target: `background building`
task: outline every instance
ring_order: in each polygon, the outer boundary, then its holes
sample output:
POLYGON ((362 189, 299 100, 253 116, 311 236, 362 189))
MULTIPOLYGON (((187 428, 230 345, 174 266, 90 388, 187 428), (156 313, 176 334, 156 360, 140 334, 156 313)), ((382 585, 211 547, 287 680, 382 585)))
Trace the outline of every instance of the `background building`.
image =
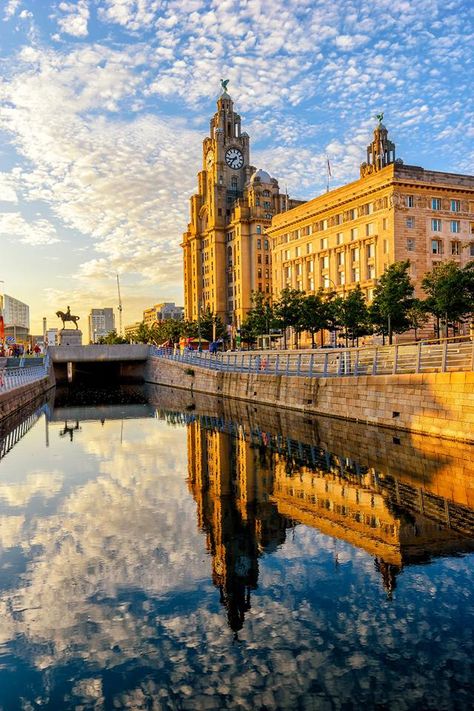
POLYGON ((273 289, 276 297, 286 285, 310 293, 322 288, 334 289, 341 294, 359 284, 370 301, 376 282, 386 267, 397 261, 409 259, 411 263, 410 272, 417 296, 421 295, 421 279, 439 261, 454 260, 462 266, 474 258, 474 177, 426 170, 421 167, 405 165, 395 158, 395 146, 388 138, 387 129, 380 124, 374 129, 374 138, 367 150, 367 162, 362 163, 360 179, 316 198, 296 208, 275 217, 268 231, 272 241, 273 263, 273 289))
POLYGON ((97 343, 99 339, 105 337, 110 333, 115 330, 115 317, 113 308, 100 308, 98 309, 91 309, 88 319, 89 325, 89 340, 93 343, 97 343))
POLYGON ((288 196, 280 194, 278 182, 267 173, 250 166, 249 135, 241 130, 241 117, 234 111, 231 97, 224 91, 217 103, 217 111, 210 123, 210 135, 203 140, 203 167, 198 176, 198 192, 191 197, 191 220, 183 236, 185 300, 185 317, 196 321, 199 311, 209 310, 228 324, 240 325, 251 305, 251 292, 255 290, 271 295, 271 256, 270 245, 265 233, 274 215, 301 202, 288 200, 288 196))
POLYGON ((134 338, 133 337, 141 324, 142 323, 137 321, 133 323, 125 325, 124 328, 124 335, 126 339, 134 338))
POLYGON ((181 320, 184 316, 184 307, 176 306, 174 302, 161 302, 143 311, 143 320, 146 326, 150 327, 154 324, 165 320, 174 319, 181 320))
POLYGON ((29 314, 29 306, 17 299, 6 294, 0 295, 0 312, 3 316, 5 329, 5 339, 14 339, 10 342, 18 342, 27 343, 29 334, 30 321, 29 314))

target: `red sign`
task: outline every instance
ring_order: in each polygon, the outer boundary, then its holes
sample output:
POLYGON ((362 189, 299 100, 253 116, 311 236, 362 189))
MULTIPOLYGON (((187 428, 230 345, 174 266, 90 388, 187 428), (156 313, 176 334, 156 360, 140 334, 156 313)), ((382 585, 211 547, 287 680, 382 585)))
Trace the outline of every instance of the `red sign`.
POLYGON ((3 316, 0 315, 0 340, 4 340, 5 336, 5 334, 4 321, 3 316))

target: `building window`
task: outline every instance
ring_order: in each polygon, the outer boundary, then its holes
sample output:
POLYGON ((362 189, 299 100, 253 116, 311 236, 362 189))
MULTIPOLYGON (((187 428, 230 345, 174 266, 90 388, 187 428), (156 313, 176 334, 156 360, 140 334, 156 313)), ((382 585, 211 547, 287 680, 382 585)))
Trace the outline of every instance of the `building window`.
POLYGON ((270 196, 270 192, 267 190, 263 190, 262 194, 264 197, 268 197, 270 196))
POLYGON ((337 233, 336 237, 337 245, 339 245, 343 244, 344 240, 344 235, 341 231, 341 233, 337 233))
POLYGON ((267 250, 268 250, 269 246, 269 244, 268 240, 264 240, 264 249, 267 250))
POLYGON ((358 228, 352 228, 351 231, 351 241, 353 241, 357 239, 358 237, 358 228))
POLYGON ((328 276, 324 276, 323 279, 323 284, 324 288, 330 288, 331 284, 331 281, 329 277, 328 276))
POLYGON ((431 209, 436 210, 441 210, 442 205, 441 204, 441 198, 432 198, 431 201, 431 209))
POLYGON ((359 268, 353 268, 352 271, 352 281, 354 282, 358 282, 360 279, 360 272, 359 268))
POLYGON ((315 279, 311 278, 309 280, 309 289, 312 291, 314 291, 314 280, 315 279))
POLYGON ((354 248, 351 253, 352 261, 354 262, 359 260, 359 248, 354 248))
POLYGON ((450 204, 451 206, 451 211, 454 212, 460 212, 460 201, 458 200, 453 199, 450 204))
POLYGON ((372 236, 374 233, 374 224, 372 223, 367 223, 365 227, 365 232, 366 236, 372 236))
POLYGON ((382 221, 383 229, 384 230, 386 230, 388 227, 388 218, 383 218, 383 223, 382 221))
POLYGON ((414 251, 415 249, 415 240, 413 239, 407 239, 407 242, 406 247, 407 251, 414 251))
POLYGON ((271 220, 272 218, 272 214, 268 213, 266 213, 265 216, 266 219, 271 220))
POLYGON ((313 250, 313 246, 312 243, 308 243, 306 246, 306 252, 307 254, 311 254, 313 250))
POLYGON ((328 269, 329 267, 329 258, 328 256, 324 256, 321 260, 321 269, 328 269))
POLYGON ((296 275, 299 276, 297 277, 302 276, 302 264, 300 263, 296 265, 296 275))
POLYGON ((474 243, 471 243, 469 246, 470 256, 473 257, 474 257, 474 243))
POLYGON ((343 266, 345 262, 345 253, 341 251, 337 253, 337 262, 338 266, 343 266))
POLYGON ((349 212, 349 219, 354 220, 352 219, 356 219, 356 209, 350 209, 349 212))
POLYGON ((455 241, 451 242, 451 254, 454 255, 459 255, 460 253, 460 243, 455 241))
POLYGON ((328 226, 328 221, 329 220, 326 219, 322 220, 321 227, 322 230, 327 230, 328 226))
POLYGON ((257 225, 256 228, 256 232, 257 234, 261 234, 261 225, 257 225))
POLYGON ((261 249, 261 239, 257 239, 257 248, 260 249, 261 249))
POLYGON ((372 203, 368 203, 367 209, 367 213, 370 214, 372 214, 374 210, 374 204, 372 203))
POLYGON ((368 279, 375 279, 376 272, 375 271, 375 266, 373 265, 368 265, 367 272, 368 279))
POLYGON ((267 253, 265 256, 265 264, 267 264, 268 266, 269 262, 269 256, 267 253))
POLYGON ((320 240, 320 246, 321 250, 329 248, 328 247, 328 239, 326 238, 324 238, 320 240))
POLYGON ((300 257, 301 255, 301 247, 299 246, 297 247, 296 247, 295 251, 296 257, 300 257))
POLYGON ((258 264, 262 264, 262 256, 263 255, 259 254, 257 256, 257 262, 258 264))
POLYGON ((434 254, 442 254, 442 244, 441 240, 432 240, 431 243, 431 253, 434 254))
POLYGON ((339 285, 344 285, 345 283, 345 275, 344 271, 340 271, 338 275, 338 279, 339 285))
POLYGON ((260 268, 258 268, 257 272, 257 276, 260 280, 262 277, 262 269, 260 268))
POLYGON ((291 251, 289 250, 285 250, 284 255, 284 259, 286 260, 290 260, 291 258, 291 251))
POLYGON ((411 208, 415 207, 414 206, 414 196, 412 195, 407 195, 405 198, 405 203, 406 207, 411 208))
POLYGON ((439 219, 432 219, 431 222, 431 228, 433 232, 441 232, 442 230, 442 221, 439 219))
POLYGON ((307 269, 308 273, 313 273, 314 269, 314 263, 311 259, 311 261, 307 262, 307 269))
POLYGON ((368 258, 372 258, 375 257, 375 246, 372 242, 371 244, 367 245, 367 256, 368 258))
POLYGON ((415 218, 413 217, 407 217, 406 220, 406 227, 411 229, 415 227, 415 218))
POLYGON ((450 231, 453 233, 460 233, 461 229, 460 228, 460 221, 456 220, 451 220, 450 223, 450 231))
POLYGON ((384 241, 383 239, 383 250, 384 254, 388 254, 389 252, 389 241, 385 239, 384 241))

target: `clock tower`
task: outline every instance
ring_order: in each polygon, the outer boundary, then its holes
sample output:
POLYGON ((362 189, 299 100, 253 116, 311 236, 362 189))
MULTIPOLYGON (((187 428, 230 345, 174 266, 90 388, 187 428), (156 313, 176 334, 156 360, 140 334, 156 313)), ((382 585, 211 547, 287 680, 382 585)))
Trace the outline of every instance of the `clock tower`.
POLYGON ((226 89, 228 82, 224 80, 222 93, 217 102, 217 110, 210 122, 209 135, 203 141, 202 168, 198 175, 198 192, 191 197, 189 225, 182 242, 184 262, 185 314, 186 319, 197 321, 199 313, 209 310, 226 324, 238 329, 251 305, 251 291, 261 291, 271 296, 271 253, 268 240, 264 235, 266 227, 270 225, 273 215, 288 207, 288 198, 279 194, 278 182, 263 171, 257 171, 250 163, 249 135, 241 130, 241 116, 234 111, 234 104, 226 89))

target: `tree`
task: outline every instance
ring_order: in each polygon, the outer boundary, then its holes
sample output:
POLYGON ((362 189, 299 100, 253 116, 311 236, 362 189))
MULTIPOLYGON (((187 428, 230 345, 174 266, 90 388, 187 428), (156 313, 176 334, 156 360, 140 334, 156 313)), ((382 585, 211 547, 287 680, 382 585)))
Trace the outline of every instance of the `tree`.
POLYGON ((258 336, 270 333, 275 324, 275 319, 273 309, 269 299, 262 292, 254 291, 251 296, 252 307, 249 310, 246 317, 241 327, 241 339, 250 342, 254 342, 258 336), (242 328, 244 329, 245 335, 245 340, 242 335, 242 328))
POLYGON ((349 292, 345 298, 341 299, 338 316, 340 324, 343 328, 346 342, 350 339, 353 345, 356 340, 361 336, 368 334, 370 332, 369 321, 369 314, 364 295, 359 284, 357 284, 356 288, 349 292))
POLYGON ((152 338, 152 334, 149 327, 142 321, 134 332, 132 336, 133 340, 139 343, 149 343, 152 338))
POLYGON ((468 263, 464 268, 460 268, 454 261, 448 261, 437 265, 422 278, 422 287, 427 295, 425 303, 427 310, 443 323, 446 338, 450 322, 454 326, 455 322, 462 321, 471 314, 474 308, 474 262, 468 263))
POLYGON ((100 344, 106 344, 110 345, 119 344, 124 344, 129 342, 128 340, 118 335, 115 329, 104 337, 100 337, 97 342, 100 344))
POLYGON ((287 345, 286 330, 289 327, 297 327, 300 320, 302 299, 306 293, 287 287, 281 291, 279 300, 274 306, 275 321, 283 331, 284 337, 284 348, 286 349, 287 345))
POLYGON ((374 291, 374 297, 371 310, 372 320, 380 318, 379 323, 375 322, 379 327, 379 331, 384 331, 382 321, 386 321, 386 331, 391 345, 394 332, 399 333, 407 330, 410 326, 407 316, 407 311, 413 304, 414 287, 410 280, 408 272, 410 265, 410 260, 396 262, 385 269, 374 291))
POLYGON ((209 341, 226 337, 226 329, 220 317, 214 315, 212 311, 208 308, 200 317, 200 323, 201 337, 209 341))
POLYGON ((300 320, 297 329, 303 331, 308 331, 311 335, 311 342, 313 349, 315 346, 315 334, 323 329, 329 328, 330 324, 330 316, 328 306, 328 302, 324 297, 324 290, 320 289, 317 294, 304 296, 301 300, 300 315, 300 320))
POLYGON ((418 329, 422 328, 426 324, 429 319, 424 303, 418 299, 414 299, 412 306, 408 308, 406 314, 409 325, 409 328, 414 330, 414 335, 416 341, 417 339, 418 329))

